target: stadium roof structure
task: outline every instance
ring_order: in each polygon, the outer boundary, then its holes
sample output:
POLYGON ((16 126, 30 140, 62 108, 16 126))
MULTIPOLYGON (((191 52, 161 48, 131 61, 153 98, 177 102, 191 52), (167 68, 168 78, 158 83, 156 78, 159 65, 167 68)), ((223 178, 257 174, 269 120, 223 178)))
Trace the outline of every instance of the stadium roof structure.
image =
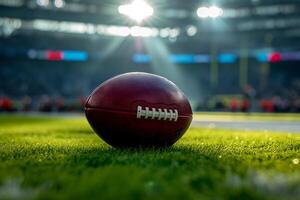
MULTIPOLYGON (((261 43, 266 43, 270 37, 274 38, 272 45, 278 48, 283 48, 288 47, 294 49, 298 48, 300 41, 300 2, 296 0, 230 0, 224 1, 218 0, 212 1, 184 0, 167 0, 165 1, 153 0, 146 1, 154 8, 154 15, 148 20, 138 25, 152 28, 163 29, 168 28, 172 29, 176 28, 181 33, 175 35, 177 41, 185 41, 188 37, 189 41, 213 39, 217 42, 223 43, 227 41, 232 44, 238 38, 246 38, 254 46, 260 47, 261 43), (216 5, 223 9, 223 13, 222 17, 215 19, 197 17, 197 8, 204 6, 216 5)), ((136 22, 130 20, 126 18, 118 13, 118 6, 131 1, 109 0, 48 0, 0 0, 0 19, 19 19, 24 21, 37 20, 48 20, 58 22, 76 22, 88 24, 129 27, 136 26, 136 22)))

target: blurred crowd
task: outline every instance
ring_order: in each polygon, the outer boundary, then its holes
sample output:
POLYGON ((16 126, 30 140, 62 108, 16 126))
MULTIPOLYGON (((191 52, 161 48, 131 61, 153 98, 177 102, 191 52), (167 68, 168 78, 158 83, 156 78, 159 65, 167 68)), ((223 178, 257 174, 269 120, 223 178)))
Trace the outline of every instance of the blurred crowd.
MULTIPOLYGON (((300 80, 296 80, 290 87, 284 87, 280 85, 277 87, 273 86, 263 90, 255 89, 252 85, 247 85, 238 92, 233 95, 225 94, 214 94, 203 96, 200 100, 196 101, 191 99, 193 110, 198 111, 236 112, 277 112, 286 113, 291 112, 296 113, 300 113, 300 80)), ((72 97, 68 95, 43 95, 27 96, 11 98, 0 93, 0 112, 83 112, 84 104, 86 100, 86 96, 72 97)), ((75 94, 79 92, 72 92, 75 94)))
POLYGON ((236 97, 228 98, 222 98, 217 96, 210 99, 202 103, 198 103, 195 110, 200 111, 220 111, 220 112, 224 111, 229 112, 267 112, 274 113, 272 112, 285 113, 291 112, 296 113, 300 113, 300 99, 289 99, 279 96, 275 96, 270 98, 254 99, 236 97))
MULTIPOLYGON (((206 100, 198 103, 194 106, 194 110, 199 111, 239 112, 293 112, 295 113, 300 112, 300 97, 290 99, 279 96, 275 96, 270 98, 263 98, 259 99, 255 98, 251 98, 243 95, 227 96, 223 96, 215 95, 217 96, 212 96, 206 100)), ((13 99, 5 97, 0 97, 0 112, 68 112, 82 112, 84 107, 86 97, 81 97, 73 99, 57 98, 51 98, 50 96, 44 95, 44 96, 33 98, 26 96, 20 99, 13 99)))
POLYGON ((300 113, 300 91, 296 88, 291 89, 277 90, 276 94, 273 90, 265 91, 261 92, 257 92, 254 88, 248 85, 244 88, 240 95, 220 95, 210 96, 203 100, 197 102, 195 110, 200 111, 211 111, 242 112, 267 112, 274 113, 272 112, 285 113, 291 112, 296 113, 300 113))
POLYGON ((42 96, 34 98, 32 98, 28 96, 24 96, 23 98, 19 99, 13 99, 6 97, 0 97, 0 112, 33 112, 31 111, 40 112, 79 112, 83 111, 85 101, 85 97, 81 97, 73 99, 67 99, 59 97, 55 98, 45 95, 42 96))

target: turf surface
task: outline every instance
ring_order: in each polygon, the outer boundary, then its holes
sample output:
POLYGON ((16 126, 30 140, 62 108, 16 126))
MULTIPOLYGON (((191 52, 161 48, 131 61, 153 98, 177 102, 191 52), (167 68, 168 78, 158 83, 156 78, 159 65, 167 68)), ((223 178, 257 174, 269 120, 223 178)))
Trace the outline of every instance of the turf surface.
POLYGON ((0 199, 126 199, 252 199, 300 199, 300 134, 242 131, 191 128, 186 134, 176 145, 169 149, 127 150, 113 149, 101 141, 92 131, 84 118, 58 118, 10 116, 0 116, 0 199))

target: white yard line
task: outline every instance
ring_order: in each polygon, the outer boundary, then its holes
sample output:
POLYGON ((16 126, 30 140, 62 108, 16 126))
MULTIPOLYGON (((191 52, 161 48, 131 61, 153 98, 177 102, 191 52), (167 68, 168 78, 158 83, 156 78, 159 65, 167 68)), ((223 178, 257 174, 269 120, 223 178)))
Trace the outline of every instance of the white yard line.
POLYGON ((300 133, 300 122, 292 121, 284 121, 280 122, 276 121, 252 121, 242 120, 230 121, 208 120, 199 120, 197 119, 192 121, 192 126, 196 127, 215 128, 229 129, 244 130, 250 130, 271 131, 278 131, 296 133, 300 133))

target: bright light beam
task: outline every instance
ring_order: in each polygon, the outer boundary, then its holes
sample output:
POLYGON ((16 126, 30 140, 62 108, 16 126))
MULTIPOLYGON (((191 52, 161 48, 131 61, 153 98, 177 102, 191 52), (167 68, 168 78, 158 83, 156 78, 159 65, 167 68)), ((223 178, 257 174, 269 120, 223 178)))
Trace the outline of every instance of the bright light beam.
POLYGON ((153 15, 154 11, 154 9, 144 1, 142 0, 134 0, 131 4, 123 5, 119 6, 118 10, 120 14, 121 14, 125 15, 139 23, 153 15))

